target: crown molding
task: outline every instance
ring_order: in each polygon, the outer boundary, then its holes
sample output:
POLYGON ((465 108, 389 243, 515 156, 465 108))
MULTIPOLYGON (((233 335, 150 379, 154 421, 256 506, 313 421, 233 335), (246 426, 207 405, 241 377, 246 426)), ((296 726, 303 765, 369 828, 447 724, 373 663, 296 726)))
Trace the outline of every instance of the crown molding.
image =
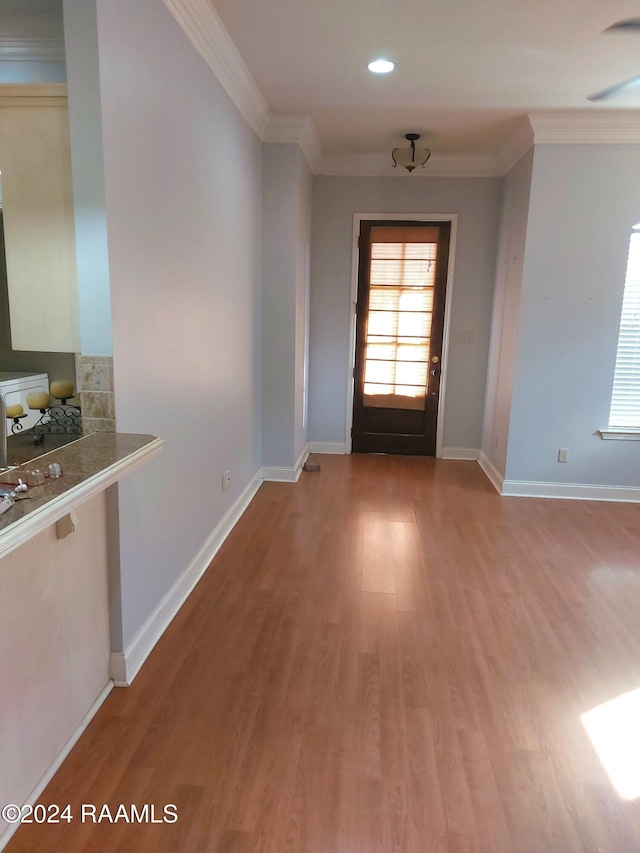
POLYGON ((501 174, 505 174, 509 172, 529 149, 534 145, 534 137, 532 128, 527 116, 523 116, 518 123, 513 133, 504 144, 498 153, 498 161, 500 166, 501 174))
POLYGON ((261 138, 268 124, 270 117, 269 109, 241 56, 209 0, 164 0, 165 4, 193 45, 203 58, 256 134, 261 138))
MULTIPOLYGON (((209 0, 163 0, 166 6, 259 138, 265 142, 295 143, 299 145, 314 173, 331 176, 442 177, 498 177, 508 172, 533 144, 636 144, 640 142, 640 110, 599 109, 534 111, 522 118, 513 134, 495 155, 432 155, 425 167, 410 174, 404 169, 394 168, 387 153, 322 154, 319 138, 310 117, 271 113, 241 56, 209 0)), ((33 50, 38 42, 38 59, 46 58, 43 53, 44 45, 49 44, 54 59, 54 35, 33 38, 33 50)), ((3 41, 8 50, 28 50, 23 38, 19 47, 14 33, 0 38, 0 59, 3 41)))
POLYGON ((24 37, 20 35, 3 32, 0 36, 0 61, 46 61, 65 62, 65 50, 63 38, 56 35, 49 35, 24 37))
MULTIPOLYGON (((367 154, 323 155, 319 138, 311 117, 285 114, 272 114, 231 38, 209 0, 164 0, 166 6, 229 95, 254 131, 263 142, 288 143, 299 144, 314 174, 376 176, 410 176, 406 170, 394 169, 390 162, 390 154, 367 154)), ((426 169, 414 172, 424 177, 442 176, 493 177, 501 175, 500 164, 496 157, 436 156, 431 157, 426 169)))
POLYGON ((0 61, 48 61, 65 62, 65 56, 64 37, 61 20, 52 15, 41 15, 35 16, 32 22, 24 17, 16 16, 3 16, 2 27, 0 34, 0 61))
POLYGON ((310 116, 298 116, 287 114, 272 114, 266 129, 262 136, 262 141, 272 143, 290 143, 299 145, 306 158, 311 170, 315 173, 322 154, 321 144, 314 124, 310 116))
POLYGON ((331 176, 396 177, 414 178, 447 177, 497 177, 503 174, 497 158, 492 156, 440 155, 432 155, 423 169, 417 169, 411 173, 400 167, 394 167, 389 152, 384 154, 376 153, 346 154, 324 154, 320 159, 316 170, 317 174, 331 176))
POLYGON ((534 144, 636 144, 640 142, 640 110, 634 109, 623 110, 615 109, 588 109, 584 110, 561 110, 539 111, 529 113, 528 118, 533 134, 534 144))

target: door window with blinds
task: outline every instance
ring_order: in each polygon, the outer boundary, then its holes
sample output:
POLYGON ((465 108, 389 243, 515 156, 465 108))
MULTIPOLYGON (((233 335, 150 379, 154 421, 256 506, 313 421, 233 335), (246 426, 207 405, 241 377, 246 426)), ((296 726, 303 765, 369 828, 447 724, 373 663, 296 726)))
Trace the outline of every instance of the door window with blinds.
POLYGON ((430 339, 433 313, 438 237, 438 228, 397 228, 373 227, 371 231, 371 247, 369 305, 366 341, 364 387, 364 406, 424 410, 425 404, 429 363, 430 339))
POLYGON ((640 430, 640 223, 633 228, 630 241, 619 336, 609 424, 610 428, 640 430))
POLYGON ((356 307, 352 452, 399 453, 419 455, 435 455, 447 276, 451 228, 450 222, 390 221, 361 220, 358 248, 358 297, 356 307))

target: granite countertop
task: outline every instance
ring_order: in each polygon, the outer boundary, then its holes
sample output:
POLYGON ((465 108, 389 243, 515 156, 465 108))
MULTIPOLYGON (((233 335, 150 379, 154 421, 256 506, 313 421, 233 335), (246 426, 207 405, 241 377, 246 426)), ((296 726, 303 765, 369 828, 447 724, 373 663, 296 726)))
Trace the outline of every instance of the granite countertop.
POLYGON ((7 454, 10 465, 23 464, 52 451, 84 438, 83 434, 55 433, 42 433, 43 443, 39 445, 34 444, 34 434, 30 431, 22 433, 10 434, 7 440, 7 454))
MULTIPOLYGON (((46 453, 5 473, 0 476, 0 489, 10 490, 19 478, 26 481, 26 471, 36 468, 45 469, 52 462, 58 462, 62 468, 63 476, 57 479, 46 479, 43 485, 30 487, 26 493, 29 499, 16 501, 14 506, 0 516, 0 541, 6 538, 14 528, 25 527, 25 535, 16 536, 21 542, 43 527, 65 514, 74 505, 107 487, 129 471, 159 451, 164 442, 153 435, 104 432, 92 434, 76 440, 64 446, 46 453)), ((0 547, 0 555, 8 549, 0 547)))

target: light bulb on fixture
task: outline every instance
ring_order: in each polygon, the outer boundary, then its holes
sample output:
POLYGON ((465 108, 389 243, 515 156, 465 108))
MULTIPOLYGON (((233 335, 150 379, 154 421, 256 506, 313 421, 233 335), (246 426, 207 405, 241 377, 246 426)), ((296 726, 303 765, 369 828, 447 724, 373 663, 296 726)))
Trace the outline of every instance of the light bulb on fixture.
POLYGON ((371 72, 379 74, 384 74, 393 71, 395 67, 395 63, 389 60, 385 59, 378 59, 368 63, 367 67, 371 72))
POLYGON ((404 135, 411 147, 403 148, 398 147, 392 150, 392 156, 394 163, 394 167, 399 165, 407 169, 410 173, 418 166, 424 167, 431 155, 430 149, 424 148, 417 148, 415 143, 420 138, 420 134, 414 133, 408 133, 404 135))

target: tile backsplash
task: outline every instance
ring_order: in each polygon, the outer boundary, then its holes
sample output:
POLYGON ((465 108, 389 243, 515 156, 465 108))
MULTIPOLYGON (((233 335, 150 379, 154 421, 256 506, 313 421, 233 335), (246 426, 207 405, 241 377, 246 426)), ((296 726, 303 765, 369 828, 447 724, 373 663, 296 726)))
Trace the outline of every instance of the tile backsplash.
POLYGON ((115 417, 115 411, 113 369, 113 357, 103 356, 79 355, 76 358, 76 369, 77 385, 82 412, 83 426, 83 433, 104 432, 114 432, 116 428, 115 417))

